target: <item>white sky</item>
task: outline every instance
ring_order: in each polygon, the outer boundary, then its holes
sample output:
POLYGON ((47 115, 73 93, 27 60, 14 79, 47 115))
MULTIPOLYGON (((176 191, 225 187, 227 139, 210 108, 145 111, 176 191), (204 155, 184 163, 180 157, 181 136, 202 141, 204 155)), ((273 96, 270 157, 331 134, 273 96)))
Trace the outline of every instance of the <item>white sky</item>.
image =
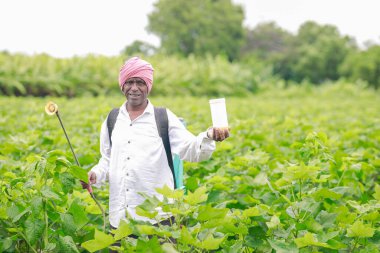
MULTIPOLYGON (((68 57, 90 53, 109 55, 117 55, 127 45, 138 39, 159 45, 159 39, 153 35, 149 35, 145 29, 148 23, 147 14, 153 10, 153 3, 157 0, 4 0, 0 0, 0 50, 7 50, 12 53, 19 52, 31 54, 44 52, 56 57, 68 57)), ((355 37, 360 45, 369 40, 380 44, 380 0, 232 0, 236 3, 242 4, 245 8, 245 25, 252 28, 257 24, 264 21, 274 21, 282 28, 295 33, 301 24, 308 20, 313 20, 321 24, 334 24, 342 34, 355 37)))

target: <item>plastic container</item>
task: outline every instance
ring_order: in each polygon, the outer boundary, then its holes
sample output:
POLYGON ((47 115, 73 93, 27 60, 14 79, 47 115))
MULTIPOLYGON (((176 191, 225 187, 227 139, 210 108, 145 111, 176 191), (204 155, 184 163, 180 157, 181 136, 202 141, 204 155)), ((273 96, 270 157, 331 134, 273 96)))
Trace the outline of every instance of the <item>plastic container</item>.
POLYGON ((211 112, 213 127, 222 128, 228 128, 228 123, 226 107, 225 98, 220 98, 216 99, 213 99, 209 100, 211 112))

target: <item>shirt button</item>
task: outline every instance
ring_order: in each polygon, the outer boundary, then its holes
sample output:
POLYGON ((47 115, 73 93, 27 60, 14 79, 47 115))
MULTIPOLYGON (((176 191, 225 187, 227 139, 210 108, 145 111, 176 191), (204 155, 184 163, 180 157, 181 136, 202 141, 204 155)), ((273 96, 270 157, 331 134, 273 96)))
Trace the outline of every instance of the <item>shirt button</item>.
POLYGON ((130 142, 132 141, 128 141, 128 144, 132 143, 130 142))
POLYGON ((129 190, 130 189, 126 189, 127 193, 129 190))
POLYGON ((126 173, 126 176, 129 176, 129 173, 126 173))
POLYGON ((130 160, 130 157, 127 157, 127 160, 130 160))
POLYGON ((132 123, 130 123, 130 126, 132 126, 132 123))
POLYGON ((130 205, 126 205, 127 209, 129 206, 130 205))

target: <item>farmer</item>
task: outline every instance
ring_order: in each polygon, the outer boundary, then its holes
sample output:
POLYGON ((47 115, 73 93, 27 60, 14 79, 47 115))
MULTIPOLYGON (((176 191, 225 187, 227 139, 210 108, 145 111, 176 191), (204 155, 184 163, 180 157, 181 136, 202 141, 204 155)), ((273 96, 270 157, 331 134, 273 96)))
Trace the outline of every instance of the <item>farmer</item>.
MULTIPOLYGON (((154 108, 148 97, 153 87, 153 69, 151 64, 137 57, 132 57, 122 67, 119 74, 119 87, 127 99, 120 108, 110 141, 106 118, 101 127, 100 140, 100 147, 101 157, 97 165, 92 168, 88 175, 89 183, 99 188, 108 178, 109 182, 109 217, 111 228, 117 228, 121 219, 126 218, 126 211, 133 219, 147 221, 153 224, 157 221, 137 215, 135 211, 136 206, 143 204, 144 198, 138 193, 140 192, 163 199, 155 190, 166 185, 172 189, 174 188, 173 174, 168 164, 168 160, 162 139, 159 135, 154 114, 154 108)), ((222 141, 229 136, 229 129, 210 128, 196 136, 187 131, 180 121, 171 111, 167 109, 168 127, 168 134, 172 153, 179 155, 181 159, 193 162, 209 159, 215 148, 215 141, 222 141)), ((158 213, 164 221, 170 217, 162 211, 158 213)))

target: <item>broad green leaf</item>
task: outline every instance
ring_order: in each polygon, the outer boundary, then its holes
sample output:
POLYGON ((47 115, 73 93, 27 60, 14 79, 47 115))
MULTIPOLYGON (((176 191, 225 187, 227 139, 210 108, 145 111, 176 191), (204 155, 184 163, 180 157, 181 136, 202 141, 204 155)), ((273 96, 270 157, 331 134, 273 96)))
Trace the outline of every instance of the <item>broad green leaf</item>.
POLYGON ((268 154, 264 151, 259 149, 255 149, 253 152, 251 157, 249 158, 253 159, 251 160, 258 164, 266 164, 270 158, 269 154, 268 154))
POLYGON ((279 218, 277 217, 279 216, 274 215, 273 217, 272 215, 270 222, 266 222, 266 225, 269 226, 267 227, 271 229, 274 228, 278 228, 276 227, 280 226, 281 223, 279 218))
POLYGON ((243 241, 234 241, 236 242, 232 245, 230 247, 229 245, 227 250, 225 249, 222 251, 225 253, 242 253, 243 243, 243 241))
POLYGON ((46 199, 55 200, 60 200, 60 196, 51 190, 51 188, 47 186, 44 186, 41 191, 42 196, 46 198, 46 199))
POLYGON ((284 179, 288 180, 289 181, 295 181, 302 180, 315 179, 318 175, 321 168, 314 166, 308 166, 302 163, 301 165, 297 166, 292 166, 288 167, 286 172, 284 175, 284 179))
POLYGON ((322 231, 323 231, 323 226, 316 221, 311 217, 310 217, 305 221, 301 222, 301 221, 297 224, 296 225, 297 229, 301 230, 302 229, 308 230, 309 232, 318 233, 322 231))
POLYGON ((43 201, 41 197, 34 197, 31 201, 31 209, 33 213, 33 215, 37 216, 41 211, 42 213, 43 205, 43 201))
POLYGON ((379 211, 375 210, 377 211, 373 211, 367 214, 362 216, 362 219, 366 221, 371 221, 376 222, 376 220, 378 220, 380 216, 380 215, 379 211))
POLYGON ((89 220, 83 206, 79 204, 80 201, 77 197, 72 203, 68 211, 73 217, 78 229, 82 228, 85 224, 87 224, 89 220))
POLYGON ((203 249, 211 250, 215 250, 219 248, 220 244, 224 241, 225 237, 217 238, 213 238, 215 237, 211 234, 207 234, 209 235, 205 238, 206 239, 197 244, 197 246, 203 249))
POLYGON ((317 218, 316 216, 316 221, 320 223, 325 228, 329 228, 334 227, 335 222, 337 215, 338 214, 333 213, 329 213, 323 210, 318 214, 317 218))
POLYGON ((256 207, 250 207, 252 208, 245 209, 243 212, 243 216, 249 218, 247 217, 260 216, 260 212, 258 208, 256 207))
POLYGON ((106 234, 96 229, 95 228, 95 232, 94 239, 92 240, 87 241, 81 244, 82 247, 91 252, 96 252, 94 251, 100 250, 107 247, 111 245, 115 242, 114 238, 111 235, 107 234, 106 234))
POLYGON ((54 243, 48 243, 44 249, 44 251, 49 252, 49 251, 53 251, 56 247, 56 244, 54 243))
POLYGON ((62 189, 65 194, 68 194, 66 193, 71 192, 75 185, 75 179, 70 173, 64 172, 59 174, 59 179, 62 185, 62 189))
POLYGON ((376 200, 380 201, 380 185, 378 184, 376 184, 375 187, 375 194, 374 192, 373 196, 376 200))
POLYGON ((178 253, 178 252, 174 247, 172 244, 168 243, 164 243, 161 247, 162 247, 162 250, 166 253, 178 253))
POLYGON ((155 227, 154 227, 151 225, 136 225, 136 227, 139 233, 143 235, 150 235, 157 234, 156 231, 155 227))
POLYGON ((88 172, 84 169, 76 165, 71 165, 69 169, 70 174, 74 176, 76 178, 83 181, 83 182, 88 183, 88 172))
POLYGON ((13 219, 25 210, 25 209, 21 211, 20 212, 20 208, 14 204, 11 205, 11 206, 7 208, 6 212, 9 217, 13 219))
POLYGON ((78 228, 76 223, 74 221, 73 215, 65 213, 67 214, 60 214, 61 219, 62 223, 63 230, 65 233, 66 234, 74 234, 77 229, 78 228))
MULTIPOLYGON (((23 216, 27 213, 30 212, 31 208, 32 207, 27 207, 27 208, 18 214, 14 217, 13 216, 12 222, 16 222, 23 216)), ((37 212, 35 216, 38 217, 38 213, 37 212)))
POLYGON ((3 252, 7 250, 7 249, 11 247, 13 242, 11 238, 6 238, 4 239, 0 239, 0 251, 3 252))
POLYGON ((182 197, 184 195, 184 191, 179 189, 175 190, 170 189, 166 184, 161 188, 156 188, 156 191, 164 196, 168 198, 178 199, 182 197))
POLYGON ((6 220, 8 218, 7 211, 7 207, 5 206, 0 206, 0 219, 6 220))
POLYGON ((200 206, 198 209, 198 214, 197 219, 200 221, 205 221, 213 219, 222 219, 226 216, 229 209, 225 208, 214 208, 208 205, 206 206, 200 206))
POLYGON ((327 248, 331 248, 331 246, 326 243, 320 242, 319 243, 317 239, 314 235, 314 234, 307 232, 303 237, 297 238, 294 240, 298 248, 302 248, 308 246, 318 246, 327 248))
POLYGON ((152 219, 156 217, 158 213, 159 212, 155 210, 151 211, 147 211, 143 210, 140 206, 137 206, 135 210, 136 210, 136 214, 138 214, 138 215, 152 219))
POLYGON ((321 188, 311 195, 316 199, 321 200, 327 199, 325 198, 331 198, 329 199, 335 200, 339 199, 343 196, 342 195, 325 188, 321 188))
MULTIPOLYGON (((99 207, 94 200, 91 199, 91 201, 85 208, 85 212, 91 214, 102 214, 102 213, 99 207)), ((104 211, 105 209, 106 211, 106 206, 102 204, 101 205, 104 211)))
POLYGON ((123 220, 121 220, 121 221, 118 228, 117 229, 112 231, 112 232, 114 235, 114 240, 116 241, 128 236, 132 234, 132 229, 128 223, 127 223, 123 220))
POLYGON ((218 175, 215 175, 206 181, 209 183, 225 183, 227 182, 231 180, 226 177, 218 175))
POLYGON ((328 245, 330 245, 330 248, 339 250, 340 249, 348 248, 346 247, 348 246, 343 243, 337 240, 331 239, 327 241, 328 245))
POLYGON ((295 243, 294 242, 288 243, 282 241, 270 239, 267 240, 276 253, 298 253, 299 251, 295 243))
POLYGON ((189 191, 187 196, 185 196, 185 202, 190 204, 191 205, 195 205, 202 202, 206 201, 208 197, 208 194, 206 193, 207 189, 205 186, 203 186, 198 188, 193 192, 195 193, 192 193, 189 191))
POLYGON ((144 193, 138 193, 145 199, 143 203, 139 205, 140 208, 146 211, 150 211, 159 206, 161 202, 160 201, 155 195, 151 196, 148 195, 144 193))
POLYGON ((151 253, 164 253, 158 240, 156 236, 153 237, 153 238, 148 241, 144 241, 140 239, 138 239, 136 247, 136 251, 138 252, 151 253))
POLYGON ((34 245, 40 238, 45 228, 45 224, 43 220, 41 220, 37 219, 32 216, 29 216, 27 220, 25 222, 25 233, 27 240, 31 243, 29 244, 34 245))
POLYGON ((257 185, 266 185, 267 183, 267 177, 268 177, 267 173, 260 173, 255 177, 253 182, 257 185))
POLYGON ((351 227, 347 229, 347 236, 350 237, 371 237, 373 236, 375 231, 374 230, 370 225, 363 224, 361 221, 356 221, 351 227))
POLYGON ((195 245, 197 241, 191 234, 189 230, 186 226, 182 226, 181 229, 181 240, 185 243, 192 245, 195 245))
POLYGON ((59 236, 58 243, 59 252, 72 253, 79 253, 78 249, 71 236, 63 236, 65 237, 59 236))
POLYGON ((340 231, 332 231, 330 232, 323 232, 317 235, 318 241, 325 242, 332 239, 337 236, 339 235, 340 231))

